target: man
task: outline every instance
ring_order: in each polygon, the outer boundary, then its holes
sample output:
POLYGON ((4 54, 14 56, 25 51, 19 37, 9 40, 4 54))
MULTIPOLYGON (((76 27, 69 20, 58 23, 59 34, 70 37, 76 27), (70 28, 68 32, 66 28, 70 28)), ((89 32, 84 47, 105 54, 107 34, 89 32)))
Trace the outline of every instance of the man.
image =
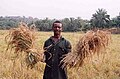
POLYGON ((45 59, 46 66, 45 69, 43 79, 67 79, 67 77, 66 68, 63 68, 61 67, 63 63, 59 62, 62 60, 63 56, 64 55, 70 52, 71 50, 71 46, 70 42, 66 40, 66 39, 61 36, 62 28, 62 23, 59 21, 55 21, 53 24, 52 29, 54 33, 54 35, 49 38, 49 39, 45 41, 44 46, 45 53, 44 51, 45 59))

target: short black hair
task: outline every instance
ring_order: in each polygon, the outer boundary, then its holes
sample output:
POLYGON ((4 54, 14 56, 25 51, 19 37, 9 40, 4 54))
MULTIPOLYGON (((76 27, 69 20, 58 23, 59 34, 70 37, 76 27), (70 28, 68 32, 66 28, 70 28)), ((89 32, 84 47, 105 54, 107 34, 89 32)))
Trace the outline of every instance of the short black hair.
POLYGON ((62 22, 58 20, 54 21, 56 22, 53 22, 52 27, 54 26, 54 23, 60 23, 62 24, 62 22))

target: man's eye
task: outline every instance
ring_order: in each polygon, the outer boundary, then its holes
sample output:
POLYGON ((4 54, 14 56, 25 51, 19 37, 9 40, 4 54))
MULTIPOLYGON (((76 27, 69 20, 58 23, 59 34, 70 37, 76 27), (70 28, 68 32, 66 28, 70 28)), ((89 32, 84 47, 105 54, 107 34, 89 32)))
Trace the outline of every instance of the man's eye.
POLYGON ((62 28, 60 27, 59 27, 57 28, 62 28))
POLYGON ((53 27, 56 28, 62 28, 60 27, 53 27))

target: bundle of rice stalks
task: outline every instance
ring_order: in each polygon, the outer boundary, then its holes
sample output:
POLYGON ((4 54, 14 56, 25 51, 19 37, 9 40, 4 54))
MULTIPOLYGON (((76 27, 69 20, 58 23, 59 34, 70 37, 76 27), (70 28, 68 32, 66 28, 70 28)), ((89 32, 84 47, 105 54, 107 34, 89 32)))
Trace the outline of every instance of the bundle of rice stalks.
POLYGON ((24 51, 25 53, 25 51, 34 47, 34 43, 35 37, 33 36, 35 36, 33 32, 33 31, 30 30, 28 26, 24 23, 20 23, 18 27, 19 28, 14 28, 10 30, 8 35, 7 35, 5 39, 7 42, 8 46, 7 47, 7 51, 9 49, 13 50, 11 49, 15 49, 15 53, 18 53, 24 51))
POLYGON ((26 52, 27 53, 27 57, 26 57, 29 62, 28 64, 32 65, 31 66, 37 63, 34 63, 38 61, 36 58, 36 57, 37 56, 38 57, 39 56, 37 53, 39 53, 35 47, 35 27, 34 26, 30 27, 26 26, 28 25, 24 23, 20 23, 18 27, 19 28, 14 28, 10 30, 8 35, 7 35, 5 39, 8 45, 7 44, 7 49, 5 50, 10 50, 10 53, 13 49, 16 54, 17 54, 21 52, 26 52), (36 56, 35 56, 36 53, 37 55, 36 56))
POLYGON ((65 56, 61 62, 64 62, 63 67, 67 65, 71 67, 71 66, 74 67, 78 67, 82 66, 83 62, 84 62, 85 58, 92 58, 93 55, 96 54, 99 56, 100 53, 102 53, 101 51, 106 49, 106 48, 108 45, 110 41, 110 33, 106 31, 98 30, 96 32, 92 31, 88 31, 84 36, 80 38, 79 42, 78 42, 74 51, 70 53, 65 55, 65 56))

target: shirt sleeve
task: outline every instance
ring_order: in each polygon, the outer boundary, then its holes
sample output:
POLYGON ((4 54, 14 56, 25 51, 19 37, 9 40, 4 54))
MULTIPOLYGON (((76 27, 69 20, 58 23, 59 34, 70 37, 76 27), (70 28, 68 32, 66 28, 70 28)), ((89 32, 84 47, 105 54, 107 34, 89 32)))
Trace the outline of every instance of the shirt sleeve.
POLYGON ((66 43, 66 52, 69 53, 71 52, 72 47, 70 42, 68 40, 66 43))

